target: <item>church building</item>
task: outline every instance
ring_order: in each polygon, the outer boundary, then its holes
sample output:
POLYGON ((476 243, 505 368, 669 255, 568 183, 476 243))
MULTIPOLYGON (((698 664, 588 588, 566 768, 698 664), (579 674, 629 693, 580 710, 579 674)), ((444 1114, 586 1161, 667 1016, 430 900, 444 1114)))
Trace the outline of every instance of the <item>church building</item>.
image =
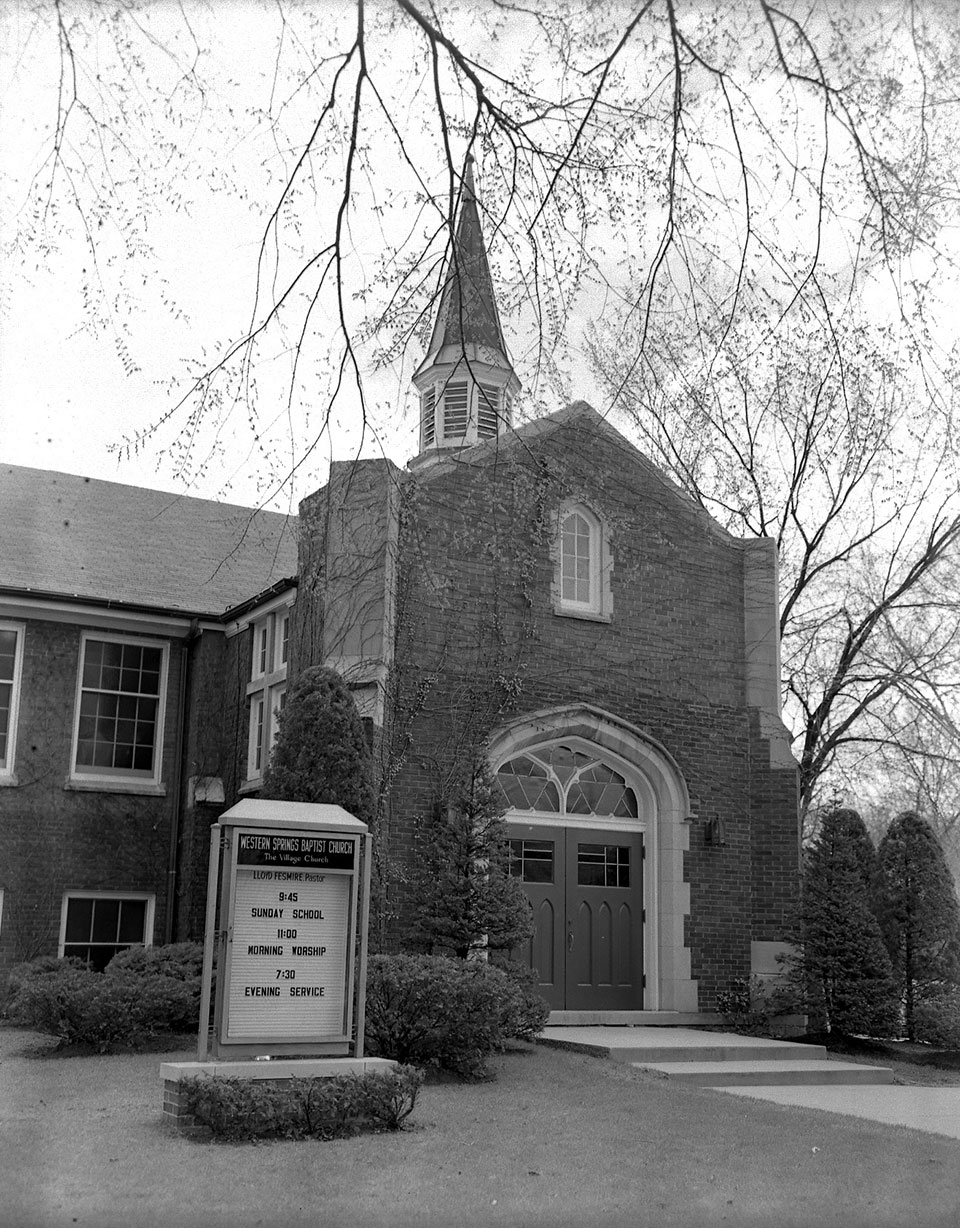
POLYGON ((39 954, 78 954, 100 967, 123 946, 202 936, 209 826, 235 801, 260 789, 288 682, 321 662, 340 671, 354 695, 374 752, 381 807, 375 834, 383 877, 382 942, 396 946, 410 920, 420 821, 447 798, 459 764, 484 754, 502 789, 515 870, 534 909, 535 933, 524 955, 555 1012, 646 1011, 648 1020, 705 1020, 732 979, 775 970, 799 891, 797 768, 780 718, 777 572, 774 542, 733 538, 586 403, 579 402, 519 426, 513 420, 519 386, 500 323, 469 166, 455 239, 428 350, 413 377, 419 400, 419 450, 404 470, 385 459, 333 463, 327 485, 304 500, 296 518, 36 470, 0 467, 0 969, 39 954))

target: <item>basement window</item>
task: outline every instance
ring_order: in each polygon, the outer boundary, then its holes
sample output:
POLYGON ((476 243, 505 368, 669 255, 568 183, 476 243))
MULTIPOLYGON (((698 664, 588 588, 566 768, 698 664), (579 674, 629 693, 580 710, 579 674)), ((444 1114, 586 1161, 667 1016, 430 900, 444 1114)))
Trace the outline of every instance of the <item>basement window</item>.
POLYGON ((80 958, 95 971, 102 971, 115 955, 132 947, 152 945, 154 914, 154 895, 136 893, 73 892, 63 898, 59 955, 80 958))

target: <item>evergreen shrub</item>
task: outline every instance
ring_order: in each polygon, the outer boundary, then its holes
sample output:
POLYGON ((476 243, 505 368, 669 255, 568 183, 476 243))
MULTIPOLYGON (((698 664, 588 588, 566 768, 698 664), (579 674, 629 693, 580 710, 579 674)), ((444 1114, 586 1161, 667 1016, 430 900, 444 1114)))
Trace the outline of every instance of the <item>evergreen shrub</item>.
MULTIPOLYGON (((909 1039, 921 1039, 917 1024, 918 1014, 926 1000, 937 1001, 948 988, 960 985, 960 908, 955 887, 937 837, 927 822, 914 812, 908 810, 895 818, 880 843, 879 858, 885 881, 886 916, 884 930, 903 1013, 906 1034, 909 1039)), ((932 1015, 937 1015, 940 1008, 933 1006, 932 1015)))
POLYGON ((261 797, 268 799, 337 804, 370 827, 374 821, 374 799, 371 755, 352 693, 340 675, 330 667, 316 666, 302 672, 288 691, 285 704, 278 717, 278 736, 265 773, 261 797))
POLYGON ((939 995, 924 998, 916 1003, 914 1009, 914 1026, 916 1039, 941 1048, 960 1050, 960 988, 955 986, 944 989, 939 995))
POLYGON ((520 978, 483 961, 436 956, 400 955, 374 957, 370 963, 367 986, 365 1035, 367 1052, 404 1063, 446 1070, 466 1079, 488 1079, 487 1057, 503 1049, 507 1039, 516 1036, 530 1037, 543 1026, 536 1021, 540 1012, 520 978))
POLYGON ((307 1138, 329 1139, 362 1132, 399 1129, 414 1109, 423 1078, 421 1070, 402 1065, 394 1071, 323 1078, 296 1078, 277 1082, 213 1077, 188 1079, 182 1085, 184 1111, 193 1115, 196 1124, 209 1130, 216 1137, 230 1142, 264 1138, 302 1139, 307 1138))
POLYGON ((15 965, 10 971, 7 979, 4 1012, 14 1022, 22 1022, 17 1013, 17 1002, 20 992, 27 983, 42 975, 68 968, 84 968, 83 961, 73 957, 40 956, 32 960, 15 965))
POLYGON ((727 1027, 739 1034, 761 1036, 770 1035, 772 1030, 771 1017, 778 1012, 761 979, 756 976, 732 979, 728 988, 717 992, 717 1009, 727 1027))
POLYGON ((116 955, 102 973, 88 969, 77 959, 56 960, 46 957, 14 969, 10 979, 11 991, 8 1012, 12 1020, 58 1038, 62 1046, 88 1045, 103 1053, 140 1045, 158 1035, 196 1030, 198 1021, 201 981, 202 947, 194 942, 154 948, 134 948, 116 955))
POLYGON ((458 770, 446 796, 439 799, 432 813, 421 821, 414 888, 417 903, 409 940, 432 955, 454 955, 464 960, 476 952, 505 952, 526 942, 533 933, 532 909, 518 879, 510 875, 508 837, 504 819, 506 800, 484 758, 475 755, 458 770))
POLYGON ((806 860, 797 931, 792 938, 800 956, 786 958, 786 991, 795 993, 794 1009, 807 1014, 815 1031, 886 1036, 897 1033, 898 1011, 891 964, 875 908, 877 897, 875 858, 860 817, 852 810, 838 809, 826 814, 806 860))
POLYGON ((492 960, 492 966, 505 974, 512 984, 513 992, 504 1002, 501 1030, 505 1037, 531 1041, 543 1030, 550 1013, 550 1007, 540 994, 537 976, 531 968, 520 962, 497 955, 492 960))

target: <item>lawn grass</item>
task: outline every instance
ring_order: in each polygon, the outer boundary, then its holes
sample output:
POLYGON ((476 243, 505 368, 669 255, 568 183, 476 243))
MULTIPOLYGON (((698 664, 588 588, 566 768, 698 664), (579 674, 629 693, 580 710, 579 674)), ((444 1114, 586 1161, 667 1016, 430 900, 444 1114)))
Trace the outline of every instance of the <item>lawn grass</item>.
POLYGON ((161 1121, 159 1061, 190 1059, 191 1053, 79 1057, 54 1061, 25 1056, 39 1038, 16 1029, 0 1028, 0 1222, 4 1228, 69 1225, 184 1228, 268 1228, 309 1224, 317 1228, 504 1225, 629 1225, 633 1228, 696 1228, 700 1225, 872 1228, 955 1228, 960 1210, 960 1142, 861 1120, 733 1097, 702 1088, 682 1087, 615 1063, 537 1046, 496 1059, 497 1082, 475 1084, 442 1083, 425 1087, 408 1131, 336 1141, 231 1145, 195 1141, 178 1135, 161 1121))

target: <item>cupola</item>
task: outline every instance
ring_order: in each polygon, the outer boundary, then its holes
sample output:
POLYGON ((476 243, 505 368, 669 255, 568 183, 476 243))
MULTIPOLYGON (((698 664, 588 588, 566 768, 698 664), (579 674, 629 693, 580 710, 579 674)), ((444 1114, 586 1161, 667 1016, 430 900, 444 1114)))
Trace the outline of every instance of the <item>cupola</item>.
POLYGON ((427 354, 412 378, 420 399, 420 425, 419 452, 411 465, 422 466, 454 452, 505 434, 512 425, 513 403, 520 386, 508 356, 498 316, 492 280, 482 234, 474 184, 472 155, 468 155, 462 182, 460 209, 450 257, 445 269, 438 310, 427 354))

